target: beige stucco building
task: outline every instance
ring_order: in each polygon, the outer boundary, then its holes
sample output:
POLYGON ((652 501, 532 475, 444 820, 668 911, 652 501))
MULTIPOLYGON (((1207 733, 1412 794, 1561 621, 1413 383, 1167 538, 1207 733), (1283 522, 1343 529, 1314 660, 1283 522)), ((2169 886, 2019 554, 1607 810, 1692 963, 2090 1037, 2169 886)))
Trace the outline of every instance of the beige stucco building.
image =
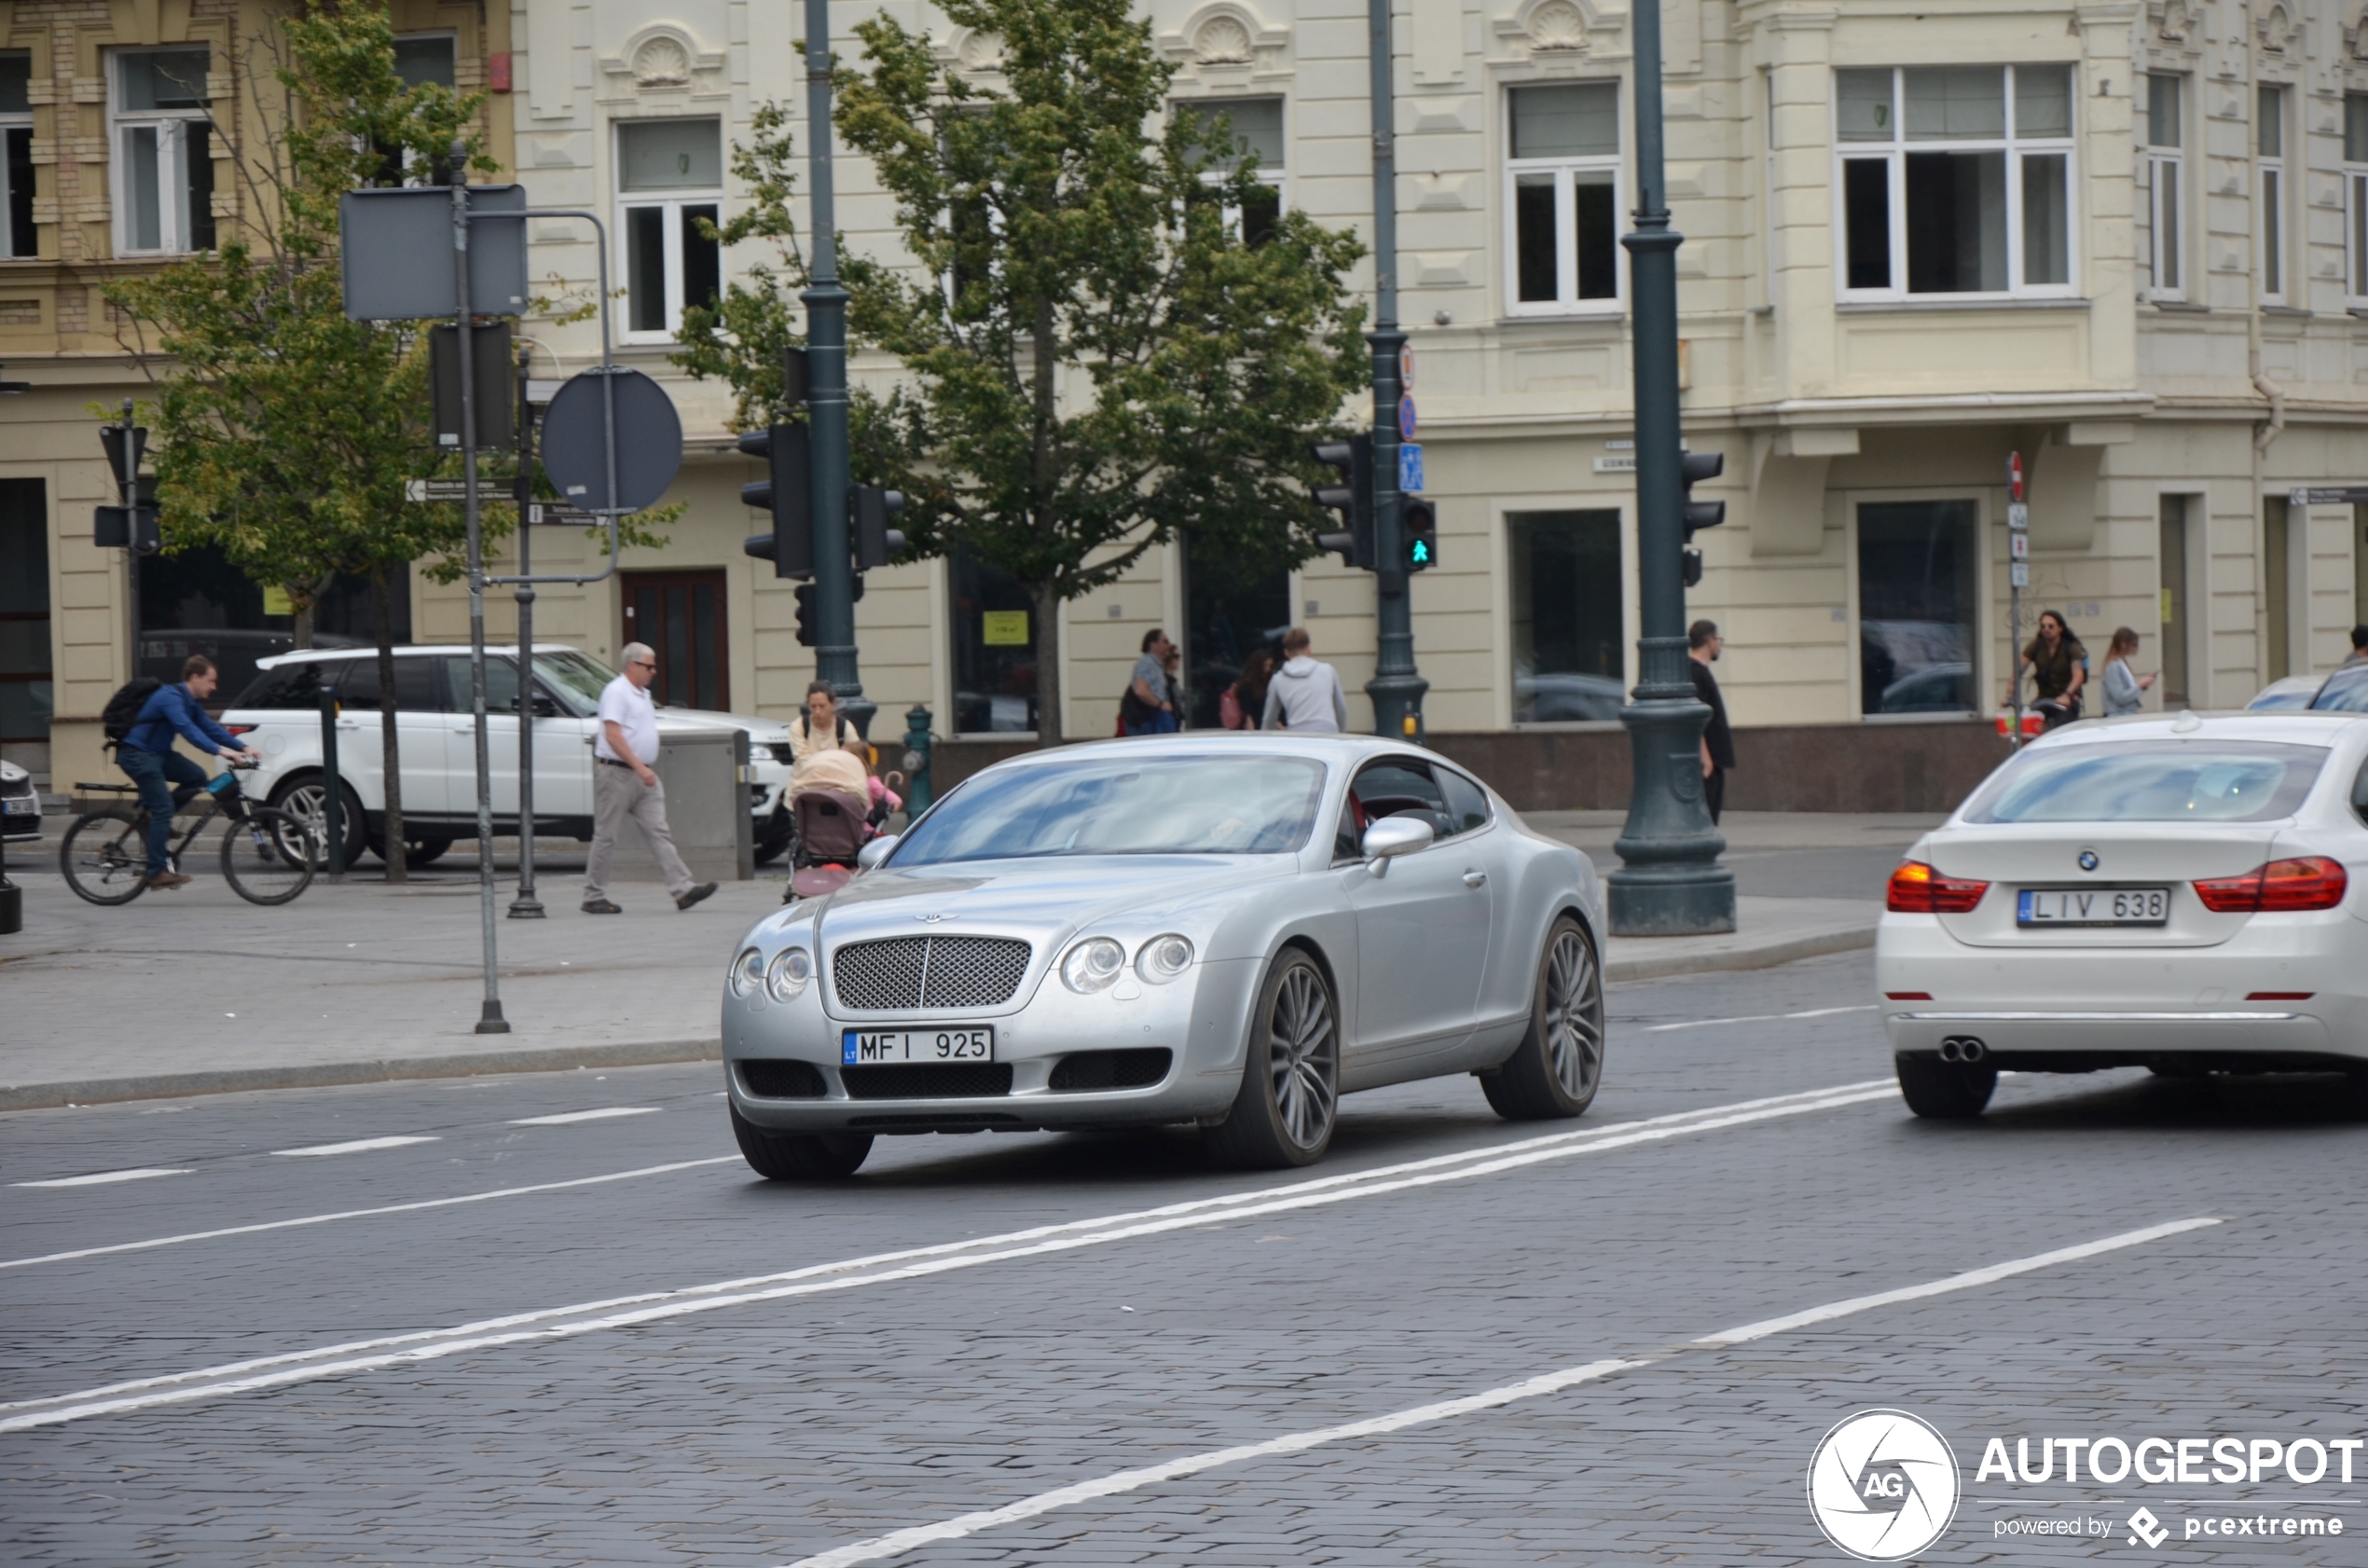
MULTIPOLYGON (((1728 637, 1720 678, 1749 748, 1730 805, 1754 804, 1753 756, 1860 759, 1962 743, 2001 703, 2011 661, 2006 467, 2019 451, 2032 485, 2025 618, 2060 609, 2100 662, 2114 626, 2141 630, 2155 702, 2239 705, 2270 678, 2333 666, 2368 606, 2367 511, 2288 505, 2292 488, 2368 484, 2368 18, 2360 0, 1969 0, 1954 5, 1671 0, 1664 11, 1671 199, 1678 229, 1687 441, 1724 455, 1728 525, 1700 536, 1707 569, 1688 605, 1728 637)), ((1399 0, 1396 28, 1401 314, 1412 337, 1427 489, 1441 520, 1441 564, 1413 582, 1415 637, 1434 736, 1538 735, 1546 754, 1600 733, 1637 671, 1624 228, 1633 189, 1630 15, 1616 0, 1399 0)), ((764 256, 705 252, 694 220, 737 203, 727 151, 765 100, 790 104, 803 146, 802 7, 723 0, 520 0, 514 25, 516 164, 536 204, 588 207, 609 217, 624 359, 667 380, 684 416, 683 515, 667 549, 630 554, 623 581, 540 597, 537 635, 607 656, 630 634, 658 645, 680 701, 786 713, 812 674, 788 585, 739 548, 762 520, 737 499, 757 465, 733 451, 723 388, 683 380, 666 362, 683 301, 764 256)), ((1370 137, 1362 0, 1156 0, 1147 10, 1180 103, 1222 103, 1287 204, 1370 235, 1370 137)), ((1106 735, 1143 632, 1180 630, 1203 697, 1258 632, 1299 621, 1341 669, 1360 724, 1374 641, 1371 580, 1323 557, 1275 582, 1234 583, 1178 544, 1064 615, 1066 732, 1106 735)), ((857 612, 864 684, 890 730, 925 704, 939 733, 1018 736, 1031 723, 1026 651, 1006 585, 958 558, 875 571, 857 612)), ((839 158, 839 224, 854 250, 896 256, 891 208, 859 158, 839 158)), ((535 275, 580 292, 593 282, 589 238, 555 221, 534 233, 535 275)), ((887 10, 942 37, 946 60, 991 83, 998 48, 901 0, 887 10)), ((591 328, 530 322, 540 378, 574 373, 598 351, 591 328)), ((422 640, 465 632, 459 594, 416 587, 422 640)), ((580 534, 545 530, 537 564, 590 557, 580 534)), ((840 0, 834 45, 851 59, 867 5, 840 0)), ((61 712, 94 708, 98 681, 62 687, 61 712)), ((859 352, 853 374, 885 386, 894 366, 859 352)))

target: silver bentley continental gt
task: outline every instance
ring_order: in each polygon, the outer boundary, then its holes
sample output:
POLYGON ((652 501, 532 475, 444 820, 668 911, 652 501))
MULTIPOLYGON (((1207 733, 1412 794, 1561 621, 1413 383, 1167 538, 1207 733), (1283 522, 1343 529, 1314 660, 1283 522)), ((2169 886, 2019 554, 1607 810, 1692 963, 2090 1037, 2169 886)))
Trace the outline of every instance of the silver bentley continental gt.
POLYGON ((1341 1093, 1439 1075, 1471 1072, 1508 1119, 1576 1117, 1592 1102, 1604 1066, 1603 887, 1585 855, 1533 831, 1485 786, 1437 755, 1386 739, 1250 733, 1106 741, 1012 759, 963 781, 897 837, 869 846, 862 873, 836 893, 787 907, 752 928, 728 969, 721 1020, 732 1125, 750 1165, 773 1180, 846 1176, 861 1164, 876 1135, 1196 1124, 1223 1161, 1253 1168, 1306 1165, 1327 1150, 1341 1093))

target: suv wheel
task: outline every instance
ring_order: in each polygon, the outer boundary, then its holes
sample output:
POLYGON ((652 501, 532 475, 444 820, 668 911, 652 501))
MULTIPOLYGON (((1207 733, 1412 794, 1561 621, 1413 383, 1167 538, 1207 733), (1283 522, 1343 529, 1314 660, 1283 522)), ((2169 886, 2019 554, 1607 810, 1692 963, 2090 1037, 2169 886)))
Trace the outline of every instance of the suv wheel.
MULTIPOLYGON (((326 844, 324 777, 317 773, 298 777, 273 792, 268 804, 290 817, 326 844)), ((350 869, 358 865, 365 847, 371 847, 361 803, 350 784, 340 786, 345 863, 350 869)))

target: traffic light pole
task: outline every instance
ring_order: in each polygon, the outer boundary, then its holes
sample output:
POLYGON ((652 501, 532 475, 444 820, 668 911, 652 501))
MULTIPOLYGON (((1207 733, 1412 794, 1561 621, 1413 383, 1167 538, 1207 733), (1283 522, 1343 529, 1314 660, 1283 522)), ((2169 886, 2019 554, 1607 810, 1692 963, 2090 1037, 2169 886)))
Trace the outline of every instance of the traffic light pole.
POLYGON ((1428 688, 1415 663, 1411 612, 1410 576, 1405 563, 1398 469, 1399 363, 1406 337, 1398 326, 1397 310, 1393 55, 1390 26, 1392 0, 1369 0, 1370 96, 1374 213, 1375 328, 1367 337, 1372 352, 1375 577, 1378 640, 1376 672, 1366 687, 1373 707, 1377 735, 1416 736, 1423 733, 1422 700, 1428 688))
POLYGON ((1642 624, 1640 682, 1619 718, 1631 734, 1633 775, 1630 812, 1616 848, 1624 863, 1608 877, 1610 928, 1615 935, 1653 936, 1731 931, 1737 923, 1733 873, 1717 861, 1725 846, 1707 812, 1700 758, 1709 708, 1696 698, 1687 670, 1683 572, 1685 488, 1677 382, 1676 252, 1684 239, 1671 227, 1663 167, 1660 8, 1650 4, 1632 10, 1639 199, 1634 229, 1620 241, 1632 255, 1634 419, 1642 624))
POLYGON ((850 473, 846 324, 848 297, 836 273, 831 79, 832 55, 828 0, 805 0, 813 269, 810 286, 799 296, 807 309, 808 414, 811 447, 811 503, 818 677, 833 684, 841 711, 865 736, 876 706, 862 695, 855 635, 849 509, 850 473))

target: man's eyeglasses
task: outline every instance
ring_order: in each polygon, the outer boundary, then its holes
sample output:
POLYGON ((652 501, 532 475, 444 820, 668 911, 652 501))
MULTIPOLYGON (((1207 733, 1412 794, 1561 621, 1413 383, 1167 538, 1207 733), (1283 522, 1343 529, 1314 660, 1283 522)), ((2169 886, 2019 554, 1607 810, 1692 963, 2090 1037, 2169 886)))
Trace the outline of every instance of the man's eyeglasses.
POLYGON ((628 667, 645 667, 654 669, 657 667, 654 660, 646 659, 631 661, 628 667))

